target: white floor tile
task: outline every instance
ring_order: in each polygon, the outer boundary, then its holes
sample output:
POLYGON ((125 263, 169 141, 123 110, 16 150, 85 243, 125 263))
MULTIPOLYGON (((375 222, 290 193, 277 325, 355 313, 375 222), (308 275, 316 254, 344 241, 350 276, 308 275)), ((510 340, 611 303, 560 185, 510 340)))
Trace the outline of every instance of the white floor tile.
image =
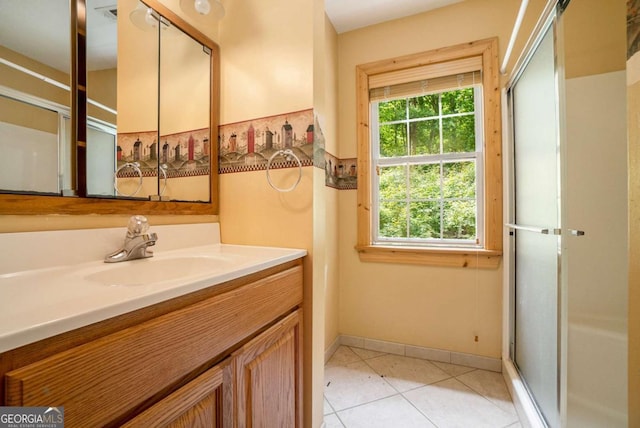
POLYGON ((452 364, 434 361, 431 362, 439 368, 452 376, 458 376, 463 374, 469 372, 476 370, 475 368, 471 367, 452 364))
POLYGON ((483 397, 473 391, 456 379, 452 378, 435 384, 428 385, 402 394, 435 424, 440 428, 500 428, 516 422, 518 417, 505 412, 483 397))
POLYGON ((396 394, 396 390, 364 362, 361 361, 345 365, 327 365, 325 368, 325 396, 334 410, 337 411, 383 398, 396 394))
POLYGON ((331 415, 326 415, 324 418, 325 428, 345 428, 343 424, 340 421, 336 414, 329 414, 331 415))
POLYGON ((339 417, 344 423, 347 428, 436 428, 432 423, 405 399, 401 395, 396 395, 391 397, 345 410, 338 413, 339 417))
POLYGON ((364 349, 355 347, 351 347, 350 349, 361 358, 364 360, 376 357, 383 355, 385 355, 385 353, 378 351, 364 349))
MULTIPOLYGON (((409 428, 416 427, 435 428, 522 428, 502 376, 498 373, 462 365, 408 357, 380 351, 390 342, 374 341, 373 347, 380 350, 366 349, 356 345, 340 346, 325 366, 325 388, 324 411, 325 428, 409 428)), ((399 351, 388 346, 387 351, 399 351)))
POLYGON ((513 405, 512 400, 504 381, 502 374, 483 370, 476 370, 457 377, 457 379, 476 392, 482 395, 505 412, 513 415, 517 415, 515 408, 513 405))
POLYGON ((366 363, 374 369, 377 373, 381 375, 395 388, 400 392, 402 392, 449 378, 450 376, 430 362, 426 360, 398 356, 396 355, 385 355, 367 360, 366 363))
POLYGON ((324 398, 324 405, 323 414, 326 415, 333 413, 334 413, 334 411, 330 404, 327 400, 328 399, 324 398))
POLYGON ((356 362, 362 361, 362 359, 350 348, 346 346, 340 346, 329 360, 326 365, 344 365, 356 362))

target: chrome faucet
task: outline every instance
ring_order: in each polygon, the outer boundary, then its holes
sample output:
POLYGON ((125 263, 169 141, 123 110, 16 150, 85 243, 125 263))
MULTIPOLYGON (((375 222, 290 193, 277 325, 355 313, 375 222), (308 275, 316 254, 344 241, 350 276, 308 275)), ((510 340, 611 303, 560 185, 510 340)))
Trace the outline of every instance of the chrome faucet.
POLYGON ((115 252, 106 256, 104 262, 107 263, 112 263, 151 257, 153 256, 153 252, 147 248, 156 244, 157 238, 156 233, 147 233, 149 226, 147 219, 141 215, 136 215, 129 218, 128 229, 125 238, 123 247, 115 252))

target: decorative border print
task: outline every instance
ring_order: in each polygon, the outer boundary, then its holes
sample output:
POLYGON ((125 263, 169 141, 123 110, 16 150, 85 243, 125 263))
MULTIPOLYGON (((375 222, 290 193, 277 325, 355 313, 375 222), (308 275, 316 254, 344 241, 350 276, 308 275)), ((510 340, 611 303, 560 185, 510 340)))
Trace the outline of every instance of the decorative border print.
MULTIPOLYGON (((125 133, 118 133, 117 138, 116 156, 117 168, 121 168, 124 164, 137 162, 144 177, 153 177, 157 175, 157 169, 158 165, 157 158, 157 131, 143 131, 145 132, 125 133)), ((136 175, 133 170, 127 168, 122 170, 119 176, 124 177, 136 175)))
POLYGON ((325 185, 340 190, 350 190, 357 189, 357 158, 343 159, 339 159, 325 150, 325 140, 320 123, 320 118, 316 115, 314 127, 315 129, 315 142, 316 148, 314 156, 314 166, 325 170, 325 185))
MULTIPOLYGON (((357 158, 339 159, 325 151, 325 141, 319 119, 312 109, 295 112, 219 126, 219 174, 264 170, 270 158, 280 150, 291 149, 300 160, 302 166, 314 166, 325 170, 325 185, 340 190, 357 189, 357 158)), ((271 162, 270 169, 289 168, 298 168, 298 163, 294 160, 287 160, 283 157, 275 156, 271 162)))
POLYGON ((209 128, 203 128, 169 135, 161 136, 160 159, 160 164, 168 166, 166 169, 168 178, 192 176, 209 175, 210 167, 210 161, 209 128))
MULTIPOLYGON (((290 149, 300 160, 302 166, 313 166, 314 132, 313 109, 306 110, 230 124, 221 125, 219 129, 219 170, 220 174, 261 170, 265 170, 268 160, 280 150, 290 149)), ((276 156, 272 162, 271 168, 285 168, 298 166, 297 160, 287 161, 282 157, 276 156)))
POLYGON ((329 153, 326 153, 325 174, 325 185, 340 190, 350 190, 357 189, 357 158, 339 159, 329 153))
POLYGON ((131 162, 138 162, 144 177, 157 176, 158 163, 165 166, 165 170, 168 178, 205 175, 209 175, 210 169, 210 159, 209 128, 204 128, 166 135, 160 137, 161 145, 158 152, 157 131, 152 131, 125 133, 120 133, 117 137, 117 163, 118 167, 131 162))
POLYGON ((319 116, 316 114, 314 114, 314 144, 315 146, 313 163, 315 168, 316 167, 324 170, 326 161, 325 140, 321 125, 319 116))

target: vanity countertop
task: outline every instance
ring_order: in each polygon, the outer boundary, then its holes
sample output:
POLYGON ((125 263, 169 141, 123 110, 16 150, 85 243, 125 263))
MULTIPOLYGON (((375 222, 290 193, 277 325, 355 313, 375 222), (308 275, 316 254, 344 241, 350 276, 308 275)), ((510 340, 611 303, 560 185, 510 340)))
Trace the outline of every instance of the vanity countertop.
POLYGON ((100 261, 93 261, 0 274, 0 353, 49 337, 231 280, 306 256, 306 250, 221 244, 220 243, 157 252, 152 258, 107 264, 100 261))

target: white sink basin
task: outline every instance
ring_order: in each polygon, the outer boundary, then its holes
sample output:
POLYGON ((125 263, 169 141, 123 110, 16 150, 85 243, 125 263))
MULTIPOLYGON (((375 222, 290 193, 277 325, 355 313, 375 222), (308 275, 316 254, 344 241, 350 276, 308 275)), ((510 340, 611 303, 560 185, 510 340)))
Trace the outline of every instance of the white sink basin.
POLYGON ((182 256, 159 258, 151 258, 129 261, 111 265, 103 270, 86 275, 85 280, 107 286, 138 286, 170 281, 198 276, 215 274, 229 267, 230 260, 219 257, 202 255, 204 256, 182 256))
POLYGON ((213 244, 165 251, 156 251, 152 258, 115 263, 96 261, 31 270, 0 273, 0 353, 11 349, 87 325, 251 274, 273 266, 303 257, 307 251, 293 249, 213 244))

